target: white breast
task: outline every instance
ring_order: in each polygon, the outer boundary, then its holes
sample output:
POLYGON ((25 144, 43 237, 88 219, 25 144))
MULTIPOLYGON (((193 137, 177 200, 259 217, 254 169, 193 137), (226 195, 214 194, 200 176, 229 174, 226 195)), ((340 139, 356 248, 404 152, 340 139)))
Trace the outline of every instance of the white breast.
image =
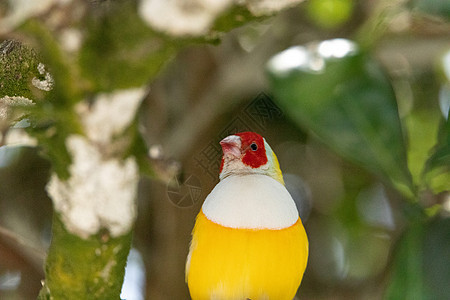
POLYGON ((240 176, 236 175, 230 176, 220 181, 206 198, 202 208, 203 212, 208 219, 221 225, 234 228, 269 229, 279 229, 288 227, 296 223, 299 217, 297 209, 293 200, 289 193, 283 185, 269 176, 252 174, 240 176))

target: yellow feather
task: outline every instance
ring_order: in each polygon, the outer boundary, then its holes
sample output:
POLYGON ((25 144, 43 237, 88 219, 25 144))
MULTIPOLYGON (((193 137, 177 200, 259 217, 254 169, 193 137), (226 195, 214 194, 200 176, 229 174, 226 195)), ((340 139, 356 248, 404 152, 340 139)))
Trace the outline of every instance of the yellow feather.
POLYGON ((273 158, 273 165, 269 168, 273 168, 275 172, 273 173, 275 173, 272 177, 276 180, 280 182, 281 184, 285 185, 283 177, 277 157, 273 151, 272 150, 270 154, 271 154, 273 158))
POLYGON ((290 227, 278 230, 237 229, 222 226, 207 219, 200 210, 193 232, 193 236, 186 268, 186 279, 193 300, 243 300, 247 299, 258 300, 292 300, 301 281, 306 267, 308 252, 308 242, 306 234, 300 219, 290 227))

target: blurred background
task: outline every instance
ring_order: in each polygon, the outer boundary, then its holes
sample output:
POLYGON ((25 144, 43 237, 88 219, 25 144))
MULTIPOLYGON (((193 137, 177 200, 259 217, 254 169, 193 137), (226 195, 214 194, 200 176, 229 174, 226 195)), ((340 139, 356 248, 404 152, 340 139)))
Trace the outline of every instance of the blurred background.
MULTIPOLYGON (((218 36, 220 43, 192 43, 178 51, 149 85, 150 91, 139 112, 139 129, 146 143, 153 173, 152 177, 143 176, 139 185, 138 215, 122 298, 131 299, 190 299, 184 277, 185 260, 195 219, 204 199, 217 182, 221 154, 218 142, 230 133, 249 130, 257 132, 264 136, 278 157, 288 189, 296 201, 310 241, 310 258, 297 299, 450 299, 450 223, 450 192, 421 185, 418 200, 412 201, 382 176, 336 153, 317 133, 298 123, 290 110, 294 109, 278 99, 268 75, 267 61, 277 53, 295 45, 308 45, 335 38, 355 40, 368 50, 368 56, 379 65, 393 88, 397 103, 408 156, 408 166, 413 178, 419 178, 422 168, 438 139, 439 128, 444 123, 450 100, 450 3, 444 0, 401 1, 309 0, 272 17, 257 20, 218 36)), ((44 277, 43 262, 51 237, 52 205, 44 190, 51 171, 49 162, 41 156, 39 148, 16 146, 0 152, 0 299, 35 299, 44 277)), ((0 18, 8 14, 8 3, 0 5, 0 18)), ((0 42, 10 36, 0 34, 0 42)))

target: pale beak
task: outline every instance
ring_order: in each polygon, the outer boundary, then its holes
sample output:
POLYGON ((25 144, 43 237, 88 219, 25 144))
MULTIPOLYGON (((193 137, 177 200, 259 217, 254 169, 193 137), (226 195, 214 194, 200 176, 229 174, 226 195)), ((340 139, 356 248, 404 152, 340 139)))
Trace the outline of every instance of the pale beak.
POLYGON ((220 142, 223 152, 225 158, 229 158, 231 159, 236 158, 240 158, 241 156, 241 138, 238 136, 234 135, 230 135, 222 140, 220 142))

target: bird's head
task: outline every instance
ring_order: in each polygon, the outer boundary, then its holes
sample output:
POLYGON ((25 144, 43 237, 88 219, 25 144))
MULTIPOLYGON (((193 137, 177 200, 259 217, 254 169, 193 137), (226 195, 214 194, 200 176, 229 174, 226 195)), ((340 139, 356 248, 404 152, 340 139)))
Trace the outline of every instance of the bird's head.
POLYGON ((220 143, 223 151, 223 155, 220 170, 220 178, 221 180, 231 175, 239 175, 256 174, 267 175, 284 184, 282 175, 277 158, 271 148, 262 136, 253 132, 241 132, 224 138, 220 143))

